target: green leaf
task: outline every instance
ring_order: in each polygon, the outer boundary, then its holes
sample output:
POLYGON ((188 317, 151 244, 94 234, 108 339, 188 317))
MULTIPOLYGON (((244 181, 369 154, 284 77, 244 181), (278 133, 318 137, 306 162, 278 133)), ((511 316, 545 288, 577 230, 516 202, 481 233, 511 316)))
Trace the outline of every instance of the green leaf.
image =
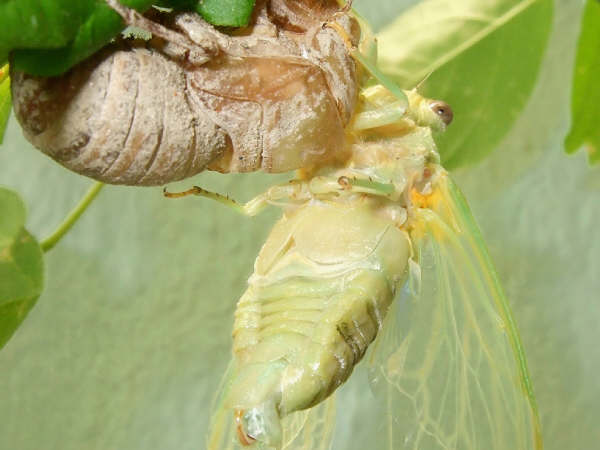
POLYGON ((25 214, 25 206, 17 194, 4 188, 0 188, 0 332, 0 348, 2 348, 22 322, 42 292, 43 284, 43 265, 42 252, 37 242, 24 228, 25 214))
POLYGON ((3 66, 5 67, 0 67, 0 144, 2 143, 6 127, 10 113, 11 109, 11 103, 10 80, 8 73, 8 65, 3 66))
MULTIPOLYGON (((12 63, 16 69, 32 74, 45 76, 58 75, 103 47, 124 28, 121 18, 103 1, 93 0, 49 0, 42 2, 38 0, 0 0, 0 65, 7 61, 8 53, 12 51, 12 63)), ((239 26, 247 25, 254 5, 254 0, 121 0, 122 4, 140 11, 145 11, 153 4, 180 9, 196 9, 208 21, 216 25, 239 26)))
POLYGON ((438 141, 443 164, 450 169, 478 162, 492 151, 509 130, 524 107, 533 89, 552 25, 553 1, 548 0, 430 0, 420 3, 408 10, 379 34, 380 67, 404 88, 412 88, 430 75, 422 89, 426 95, 444 100, 453 105, 455 121, 438 141))
POLYGON ((578 45, 571 102, 572 125, 569 133, 565 141, 565 146, 567 153, 573 153, 583 146, 588 153, 589 160, 592 164, 600 162, 600 83, 598 82, 600 74, 600 3, 596 0, 588 0, 585 9, 582 24, 582 29, 578 45))
POLYGON ((196 8, 197 12, 202 15, 205 20, 215 25, 239 27, 247 25, 251 15, 256 0, 200 0, 196 8))
MULTIPOLYGON (((9 50, 18 49, 13 52, 12 63, 16 69, 33 74, 47 76, 60 74, 78 62, 86 58, 105 45, 124 28, 121 18, 104 1, 82 0, 75 2, 68 0, 55 0, 43 2, 36 0, 8 0, 0 5, 0 47, 9 50)), ((153 0, 120 0, 125 5, 142 11, 151 6, 153 0)))

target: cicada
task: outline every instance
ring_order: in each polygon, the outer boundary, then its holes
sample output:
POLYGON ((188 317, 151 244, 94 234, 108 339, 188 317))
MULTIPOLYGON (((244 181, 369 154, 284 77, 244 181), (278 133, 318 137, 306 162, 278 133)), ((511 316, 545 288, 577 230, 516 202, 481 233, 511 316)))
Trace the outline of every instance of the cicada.
MULTIPOLYGON (((122 183, 153 184, 181 178, 209 166, 229 170, 252 170, 266 163, 267 170, 303 168, 291 182, 273 187, 243 206, 197 187, 177 196, 194 193, 224 202, 250 216, 272 204, 284 210, 260 251, 247 289, 238 302, 233 333, 233 360, 218 395, 207 447, 213 449, 244 447, 306 449, 329 448, 333 431, 336 389, 346 382, 361 359, 367 359, 373 391, 379 398, 385 448, 438 449, 540 449, 542 445, 534 395, 517 329, 477 226, 460 191, 441 165, 433 136, 452 122, 452 111, 446 103, 425 98, 415 90, 401 91, 377 70, 370 56, 347 50, 369 73, 353 116, 354 96, 334 95, 332 77, 338 72, 354 79, 353 63, 327 71, 314 58, 258 54, 263 38, 220 36, 196 21, 193 28, 185 28, 190 16, 178 16, 175 21, 193 47, 169 38, 172 27, 156 28, 165 36, 161 55, 142 47, 125 66, 118 83, 137 82, 137 90, 163 92, 170 74, 144 85, 134 69, 162 63, 176 73, 173 93, 186 93, 185 102, 169 98, 160 111, 192 105, 204 105, 210 123, 205 127, 188 111, 184 121, 166 125, 156 118, 157 102, 144 109, 115 96, 99 122, 103 131, 111 130, 109 119, 126 118, 126 127, 113 135, 87 135, 78 128, 49 128, 52 116, 26 115, 35 133, 52 139, 69 129, 75 147, 56 147, 67 160, 79 163, 96 178, 122 183), (197 148, 199 142, 216 142, 205 157, 184 151, 185 162, 174 162, 160 152, 169 126, 174 127, 197 148), (284 100, 295 102, 294 92, 315 87, 315 97, 301 107, 318 111, 286 131, 284 100), (231 74, 235 81, 224 87, 206 74, 200 79, 214 82, 211 88, 193 82, 195 71, 201 71, 222 50, 226 63, 219 59, 217 75, 231 74), (261 73, 273 82, 271 68, 285 75, 299 65, 307 78, 285 78, 267 94, 261 73), (134 156, 121 153, 118 145, 106 147, 108 137, 120 145, 131 143, 150 150, 134 156), (266 155, 264 143, 292 142, 292 151, 266 155), (238 83, 241 72, 249 67, 256 71, 258 83, 238 83), (162 124, 154 135, 137 135, 137 125, 162 124), (215 101, 203 103, 188 95, 191 87, 215 101), (311 70, 326 82, 311 85, 311 70), (90 155, 80 153, 92 142, 98 145, 90 155), (247 115, 255 102, 260 103, 259 113, 247 115), (152 170, 168 168, 167 178, 152 170), (265 105, 275 108, 265 117, 265 105), (112 149, 98 158, 97 152, 112 149)), ((353 47, 353 30, 337 20, 313 29, 310 38, 353 47)), ((24 77, 15 76, 16 98, 44 102, 48 98, 24 77)), ((113 81, 111 69, 100 71, 94 65, 75 85, 113 81)), ((266 26, 274 17, 296 34, 294 22, 280 19, 294 8, 268 9, 262 3, 266 26)), ((21 113, 39 112, 37 104, 24 102, 21 113)), ((93 118, 93 101, 76 106, 93 118)), ((292 47, 310 55, 311 46, 292 47)), ((120 8, 125 17, 143 18, 120 8)), ((108 88, 94 93, 104 100, 108 88)))
POLYGON ((208 169, 223 172, 279 172, 331 163, 342 157, 344 130, 354 110, 357 88, 356 66, 339 34, 322 24, 332 19, 355 40, 360 32, 358 24, 349 14, 343 13, 335 0, 266 0, 258 1, 250 27, 227 33, 204 22, 197 14, 181 12, 166 14, 152 13, 147 17, 123 6, 116 0, 105 0, 123 17, 125 24, 151 32, 151 40, 119 39, 62 76, 46 78, 33 76, 13 70, 11 74, 14 110, 26 137, 32 144, 64 166, 76 172, 107 183, 133 185, 160 185, 191 176, 208 169))
POLYGON ((281 449, 328 449, 331 445, 335 413, 334 392, 350 377, 354 367, 365 357, 374 394, 379 397, 382 448, 439 449, 542 449, 541 435, 534 395, 517 329, 477 225, 459 189, 441 165, 433 134, 443 131, 452 119, 452 109, 444 102, 424 98, 416 90, 402 91, 378 71, 371 58, 352 50, 353 55, 371 75, 360 92, 358 108, 346 132, 347 160, 339 164, 300 172, 291 182, 276 186, 243 205, 197 187, 170 197, 192 194, 213 198, 252 216, 269 204, 283 208, 283 216, 275 225, 259 253, 248 286, 238 302, 233 329, 233 358, 216 400, 207 447, 212 450, 252 446, 281 449))

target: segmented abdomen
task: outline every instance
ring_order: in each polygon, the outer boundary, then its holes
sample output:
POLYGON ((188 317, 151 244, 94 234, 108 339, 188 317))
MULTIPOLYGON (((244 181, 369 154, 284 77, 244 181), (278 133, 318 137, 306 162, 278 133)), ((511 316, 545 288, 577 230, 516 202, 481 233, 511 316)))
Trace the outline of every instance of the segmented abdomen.
POLYGON ((14 71, 11 75, 15 112, 28 139, 37 147, 69 169, 84 175, 113 184, 144 185, 155 185, 191 176, 202 170, 212 161, 224 153, 229 144, 223 131, 205 114, 199 113, 197 104, 192 108, 188 100, 186 75, 181 67, 157 51, 143 47, 128 48, 116 46, 109 46, 90 59, 80 64, 63 76, 49 78, 35 77, 14 71))
POLYGON ((409 244, 405 233, 386 220, 380 219, 368 208, 323 203, 304 207, 291 217, 285 217, 276 225, 260 254, 248 289, 239 301, 234 328, 234 351, 236 359, 236 374, 226 401, 228 407, 245 410, 273 401, 280 416, 309 407, 323 400, 348 378, 355 364, 359 362, 370 343, 374 340, 400 281, 403 277, 409 253, 409 244))

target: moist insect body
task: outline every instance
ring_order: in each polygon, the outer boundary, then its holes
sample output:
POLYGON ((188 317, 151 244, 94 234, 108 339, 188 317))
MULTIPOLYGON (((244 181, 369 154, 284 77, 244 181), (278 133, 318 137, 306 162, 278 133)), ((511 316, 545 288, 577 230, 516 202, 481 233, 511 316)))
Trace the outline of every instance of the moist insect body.
POLYGON ((217 402, 207 447, 212 450, 254 446, 259 448, 328 449, 334 425, 332 395, 348 378, 371 345, 376 345, 368 363, 376 389, 382 391, 380 424, 387 424, 386 448, 399 448, 407 443, 420 449, 541 448, 536 408, 519 339, 506 302, 466 204, 440 163, 432 132, 445 130, 453 114, 448 104, 424 98, 413 89, 398 99, 381 84, 361 90, 359 109, 347 131, 349 158, 341 165, 305 171, 289 183, 276 186, 242 206, 198 188, 170 197, 191 194, 214 198, 252 216, 270 204, 278 204, 284 211, 259 253, 248 287, 238 302, 233 331, 233 359, 217 402), (404 111, 397 121, 397 107, 404 111))

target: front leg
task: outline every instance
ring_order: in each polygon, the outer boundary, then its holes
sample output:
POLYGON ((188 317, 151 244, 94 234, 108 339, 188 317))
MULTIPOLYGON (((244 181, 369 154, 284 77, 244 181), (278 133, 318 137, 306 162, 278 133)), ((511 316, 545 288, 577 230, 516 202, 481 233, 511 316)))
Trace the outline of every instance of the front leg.
POLYGON ((201 40, 198 36, 199 42, 189 39, 186 35, 170 29, 145 17, 135 10, 122 5, 118 0, 106 0, 107 4, 121 16, 126 25, 142 29, 149 32, 154 36, 158 37, 165 41, 166 45, 161 49, 166 55, 172 58, 187 61, 194 65, 201 65, 212 59, 214 55, 218 53, 219 49, 218 45, 215 39, 211 39, 204 33, 201 40))
POLYGON ((309 189, 312 194, 317 195, 325 195, 333 193, 340 195, 346 193, 365 194, 378 197, 383 197, 393 201, 397 200, 401 197, 404 186, 398 186, 392 182, 382 182, 371 177, 361 174, 354 174, 350 172, 346 174, 339 174, 339 176, 317 176, 312 178, 309 182, 309 189))
POLYGON ((225 205, 246 216, 255 216, 265 209, 268 205, 282 201, 284 206, 287 204, 292 204, 305 201, 310 198, 310 194, 307 189, 306 182, 298 180, 291 180, 289 183, 273 186, 263 193, 243 204, 237 202, 228 196, 206 190, 200 187, 196 186, 186 191, 174 193, 163 191, 165 197, 170 198, 180 198, 191 195, 199 196, 211 199, 225 205))
POLYGON ((174 21, 174 25, 184 33, 189 40, 206 50, 211 54, 217 54, 223 49, 227 49, 231 44, 231 37, 216 30, 214 26, 206 22, 196 13, 190 12, 176 14, 174 21))
POLYGON ((402 126, 403 123, 410 127, 409 119, 407 116, 408 104, 403 100, 398 100, 387 88, 380 84, 361 89, 359 96, 363 105, 358 112, 354 114, 353 119, 349 126, 352 131, 362 131, 390 125, 402 126))

